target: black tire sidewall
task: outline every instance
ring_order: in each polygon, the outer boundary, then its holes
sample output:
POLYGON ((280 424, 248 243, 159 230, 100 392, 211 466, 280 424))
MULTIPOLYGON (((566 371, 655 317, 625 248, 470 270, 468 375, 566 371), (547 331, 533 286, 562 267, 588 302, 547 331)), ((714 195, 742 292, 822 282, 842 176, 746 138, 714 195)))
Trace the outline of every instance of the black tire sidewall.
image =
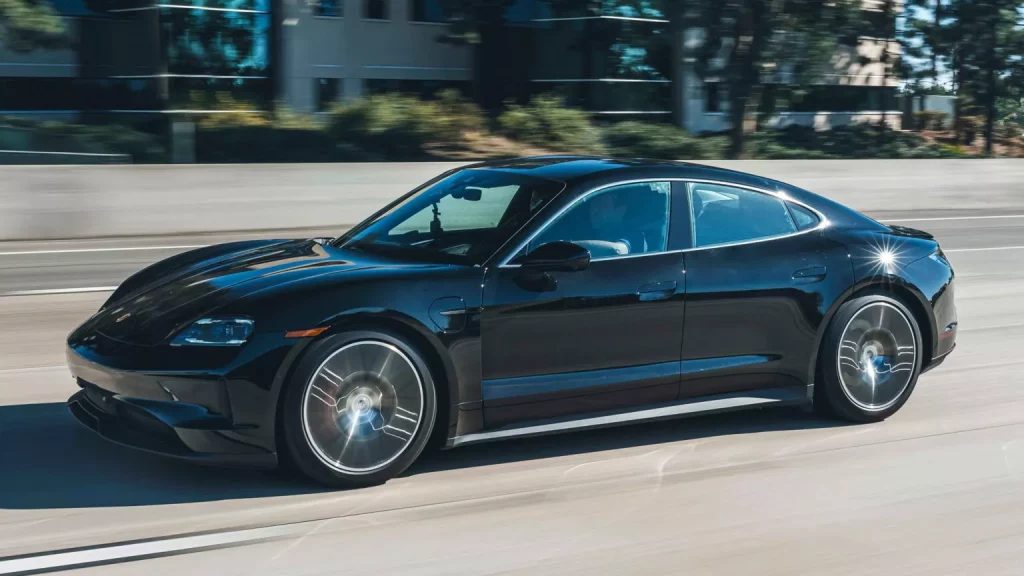
POLYGON ((855 422, 875 422, 882 421, 898 411, 907 401, 913 392, 921 372, 925 353, 921 331, 915 316, 903 303, 892 297, 880 294, 871 294, 852 299, 841 306, 829 326, 822 351, 821 366, 822 390, 825 407, 833 414, 841 418, 855 422), (844 391, 840 380, 838 363, 836 359, 842 336, 847 325, 854 316, 867 305, 880 302, 896 307, 907 318, 914 333, 917 350, 916 350, 914 371, 910 381, 898 400, 889 408, 879 411, 867 411, 856 405, 849 399, 844 391))
POLYGON ((421 354, 401 337, 386 330, 354 330, 327 336, 313 343, 303 355, 288 382, 282 399, 281 416, 284 455, 298 472, 315 481, 333 488, 353 488, 380 484, 402 473, 418 458, 431 436, 436 414, 436 393, 434 380, 427 364, 421 354), (395 461, 380 470, 366 474, 348 474, 334 469, 321 462, 310 446, 303 430, 302 419, 303 397, 309 380, 322 363, 339 348, 358 341, 375 341, 387 343, 400 349, 413 363, 419 374, 423 387, 423 412, 421 424, 410 444, 395 461))

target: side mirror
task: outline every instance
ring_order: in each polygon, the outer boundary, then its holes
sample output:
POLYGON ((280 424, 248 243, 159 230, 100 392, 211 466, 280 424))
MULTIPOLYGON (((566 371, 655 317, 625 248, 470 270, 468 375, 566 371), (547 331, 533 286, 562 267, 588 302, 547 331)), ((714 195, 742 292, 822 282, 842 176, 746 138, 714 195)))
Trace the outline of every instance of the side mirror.
POLYGON ((589 267, 591 256, 589 250, 577 244, 569 242, 558 241, 544 244, 519 259, 517 263, 525 270, 541 272, 563 271, 568 272, 585 270, 589 267))

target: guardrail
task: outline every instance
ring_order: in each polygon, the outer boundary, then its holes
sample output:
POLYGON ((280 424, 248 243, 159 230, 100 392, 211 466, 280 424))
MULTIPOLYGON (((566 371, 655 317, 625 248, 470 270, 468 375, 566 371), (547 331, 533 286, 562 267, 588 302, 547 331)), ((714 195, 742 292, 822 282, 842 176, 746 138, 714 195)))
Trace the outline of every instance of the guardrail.
MULTIPOLYGON (((63 166, 0 166, 0 240, 67 239, 113 236, 162 235, 201 232, 305 228, 329 229, 356 223, 388 201, 458 163, 355 163, 349 164, 63 166)), ((857 209, 879 214, 893 214, 917 211, 1013 210, 1024 214, 1024 160, 844 160, 707 162, 711 164, 774 178, 818 192, 857 209)))

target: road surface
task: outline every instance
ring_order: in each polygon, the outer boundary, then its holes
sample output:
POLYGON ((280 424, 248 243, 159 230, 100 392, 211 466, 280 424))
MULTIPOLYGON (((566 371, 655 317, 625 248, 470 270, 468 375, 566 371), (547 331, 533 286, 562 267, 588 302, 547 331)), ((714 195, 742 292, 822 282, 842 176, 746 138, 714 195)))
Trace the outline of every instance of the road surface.
POLYGON ((432 455, 383 487, 332 493, 275 474, 201 468, 172 462, 108 444, 75 423, 62 403, 76 388, 63 364, 63 337, 100 305, 111 287, 139 267, 189 245, 227 237, 130 239, 58 243, 24 242, 0 247, 0 332, 0 574, 19 569, 101 562, 73 573, 113 575, 145 574, 290 575, 337 574, 780 574, 1019 574, 1024 538, 1024 214, 979 210, 963 212, 878 214, 937 233, 956 269, 960 330, 957 350, 943 366, 924 376, 904 410, 884 423, 856 426, 820 419, 796 410, 775 409, 477 446, 432 455), (83 548, 81 552, 39 557, 40 552, 83 548), (140 540, 145 542, 113 549, 103 546, 140 540), (67 251, 150 247, 146 250, 67 251))

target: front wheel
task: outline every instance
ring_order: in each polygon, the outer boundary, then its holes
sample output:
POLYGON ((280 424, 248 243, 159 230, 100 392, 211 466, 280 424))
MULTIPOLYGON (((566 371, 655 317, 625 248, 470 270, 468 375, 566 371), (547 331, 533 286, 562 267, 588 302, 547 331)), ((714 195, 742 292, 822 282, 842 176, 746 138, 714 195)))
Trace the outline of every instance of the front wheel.
POLYGON ((870 295, 856 298, 844 304, 838 311, 827 332, 821 358, 821 375, 819 404, 835 415, 854 422, 875 422, 883 420, 898 411, 907 400, 915 387, 922 363, 921 333, 913 314, 899 301, 883 295, 870 295))
POLYGON ((385 332, 355 331, 331 336, 314 344, 301 361, 286 391, 282 414, 286 449, 298 470, 314 480, 332 487, 358 487, 382 483, 404 471, 420 454, 429 438, 434 422, 436 395, 430 372, 422 356, 401 338, 385 332))

